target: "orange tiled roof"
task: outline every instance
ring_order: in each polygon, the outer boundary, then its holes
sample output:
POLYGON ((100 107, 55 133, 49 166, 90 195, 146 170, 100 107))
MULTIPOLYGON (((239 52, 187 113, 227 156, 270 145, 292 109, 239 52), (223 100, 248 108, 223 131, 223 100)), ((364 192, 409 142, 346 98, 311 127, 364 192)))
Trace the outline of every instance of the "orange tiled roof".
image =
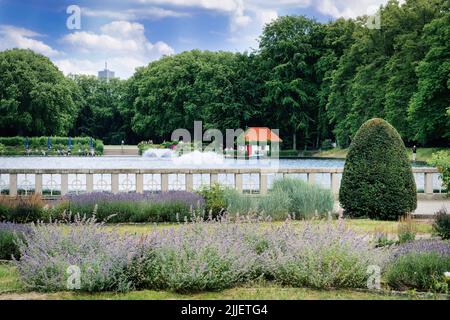
POLYGON ((252 142, 258 142, 267 141, 276 142, 280 142, 282 141, 280 137, 267 127, 250 127, 245 131, 244 135, 245 141, 252 142))

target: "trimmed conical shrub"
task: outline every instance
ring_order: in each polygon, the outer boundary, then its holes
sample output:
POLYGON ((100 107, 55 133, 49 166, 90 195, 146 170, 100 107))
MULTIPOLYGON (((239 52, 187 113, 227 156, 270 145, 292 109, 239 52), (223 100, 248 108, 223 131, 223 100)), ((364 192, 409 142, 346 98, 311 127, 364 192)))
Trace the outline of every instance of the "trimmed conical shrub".
POLYGON ((340 202, 346 216, 355 217, 369 217, 373 219, 393 220, 416 209, 417 203, 416 185, 404 143, 395 128, 383 119, 375 118, 364 123, 357 132, 350 146, 345 165, 339 195, 340 202))

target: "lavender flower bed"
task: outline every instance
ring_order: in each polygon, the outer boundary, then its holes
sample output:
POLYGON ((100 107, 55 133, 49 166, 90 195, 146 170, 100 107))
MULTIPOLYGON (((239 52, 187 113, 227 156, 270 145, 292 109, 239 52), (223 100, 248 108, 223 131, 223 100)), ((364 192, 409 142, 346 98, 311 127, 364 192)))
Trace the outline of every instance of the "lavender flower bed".
POLYGON ((23 233, 27 233, 27 234, 32 232, 32 228, 30 225, 26 224, 20 224, 9 222, 0 222, 0 232, 23 233))
POLYGON ((153 194, 149 193, 142 194, 138 193, 120 193, 116 194, 103 192, 99 192, 76 195, 68 195, 60 205, 56 207, 56 218, 60 217, 62 212, 69 212, 87 217, 91 217, 95 214, 96 218, 100 220, 108 220, 108 222, 173 222, 191 218, 193 211, 201 212, 204 205, 204 200, 201 196, 194 193, 183 191, 170 191, 153 194))
POLYGON ((449 293, 449 284, 444 274, 450 270, 450 244, 448 241, 436 240, 420 240, 411 242, 398 246, 392 253, 388 268, 385 275, 386 281, 390 287, 399 290, 415 289, 416 290, 440 292, 449 293))
POLYGON ((225 289, 258 278, 265 278, 289 285, 321 288, 340 287, 365 287, 368 265, 385 263, 386 251, 373 248, 365 239, 356 236, 342 225, 324 223, 318 226, 312 223, 301 229, 294 228, 289 222, 282 226, 268 226, 250 221, 231 222, 226 220, 215 222, 199 220, 173 229, 156 231, 144 237, 121 235, 103 230, 101 226, 92 222, 84 223, 80 222, 66 226, 56 224, 36 225, 32 234, 28 235, 20 247, 22 258, 15 262, 23 281, 30 289, 47 291, 66 290, 67 276, 67 266, 76 265, 81 269, 81 289, 86 291, 127 290, 135 288, 166 289, 182 292, 225 289))
POLYGON ((19 243, 21 258, 14 261, 27 288, 40 291, 59 291, 68 289, 69 277, 70 273, 68 267, 73 266, 79 267, 81 274, 80 289, 84 291, 125 291, 130 289, 132 285, 123 274, 133 259, 138 253, 140 247, 138 238, 118 234, 114 232, 103 232, 101 225, 90 220, 86 221, 77 221, 68 227, 54 223, 46 225, 41 223, 33 227, 33 232, 26 235, 24 240, 19 243))
POLYGON ((371 264, 384 268, 388 255, 387 249, 378 249, 368 242, 365 235, 358 235, 346 227, 345 223, 331 224, 318 224, 308 223, 303 229, 299 230, 288 224, 265 236, 267 243, 267 248, 262 255, 266 271, 276 280, 284 284, 294 286, 304 286, 318 288, 340 288, 344 287, 361 288, 365 286, 367 281, 367 269, 371 264))
POLYGON ((446 257, 450 256, 450 242, 436 239, 429 240, 421 240, 409 242, 400 245, 394 250, 392 255, 392 259, 395 260, 404 255, 412 253, 418 254, 419 253, 435 253, 442 256, 446 257))

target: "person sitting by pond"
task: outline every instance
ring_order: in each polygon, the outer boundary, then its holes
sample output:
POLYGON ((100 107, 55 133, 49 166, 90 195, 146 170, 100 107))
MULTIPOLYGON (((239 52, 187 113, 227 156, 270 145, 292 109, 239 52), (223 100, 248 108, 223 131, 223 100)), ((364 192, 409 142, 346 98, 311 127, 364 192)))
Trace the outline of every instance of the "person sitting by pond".
POLYGON ((417 149, 415 144, 412 149, 413 153, 413 154, 412 158, 414 162, 416 161, 416 157, 417 149))

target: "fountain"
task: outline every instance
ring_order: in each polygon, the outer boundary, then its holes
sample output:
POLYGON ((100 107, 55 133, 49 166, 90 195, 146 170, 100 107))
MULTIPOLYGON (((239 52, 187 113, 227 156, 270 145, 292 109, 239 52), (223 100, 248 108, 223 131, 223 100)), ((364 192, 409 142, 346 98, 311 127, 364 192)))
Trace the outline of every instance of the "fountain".
POLYGON ((161 148, 150 148, 152 149, 148 149, 144 152, 143 157, 155 158, 160 159, 167 158, 171 158, 175 156, 176 154, 173 150, 169 149, 161 148))
POLYGON ((189 165, 215 165, 219 164, 219 165, 224 163, 224 159, 223 155, 210 151, 206 152, 202 152, 197 150, 187 153, 175 158, 171 161, 176 165, 184 166, 189 165))

